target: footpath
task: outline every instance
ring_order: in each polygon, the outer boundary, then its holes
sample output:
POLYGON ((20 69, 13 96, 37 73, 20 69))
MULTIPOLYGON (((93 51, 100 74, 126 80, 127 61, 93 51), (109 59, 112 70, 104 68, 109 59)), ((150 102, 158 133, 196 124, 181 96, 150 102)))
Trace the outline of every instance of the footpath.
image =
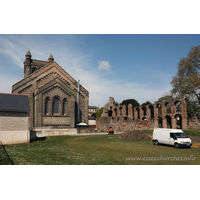
MULTIPOLYGON (((102 133, 82 133, 72 134, 68 134, 66 135, 72 136, 76 136, 89 135, 107 135, 108 133, 109 132, 104 132, 102 133)), ((114 134, 120 134, 123 132, 114 132, 114 134)))

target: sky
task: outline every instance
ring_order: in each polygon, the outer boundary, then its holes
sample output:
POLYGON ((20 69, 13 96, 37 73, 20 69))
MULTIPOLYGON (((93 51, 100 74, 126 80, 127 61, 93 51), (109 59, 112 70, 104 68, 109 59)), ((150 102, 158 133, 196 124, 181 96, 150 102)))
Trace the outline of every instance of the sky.
POLYGON ((89 91, 89 105, 103 107, 109 101, 109 97, 114 97, 115 101, 119 103, 126 99, 135 99, 141 104, 147 101, 153 103, 172 89, 170 84, 172 77, 176 75, 178 63, 181 57, 186 57, 192 46, 200 45, 200 34, 0 34, 0 92, 3 93, 11 93, 13 84, 23 79, 23 64, 27 50, 29 49, 33 59, 43 60, 47 61, 51 52, 56 62, 77 81, 80 80, 81 85, 89 91))

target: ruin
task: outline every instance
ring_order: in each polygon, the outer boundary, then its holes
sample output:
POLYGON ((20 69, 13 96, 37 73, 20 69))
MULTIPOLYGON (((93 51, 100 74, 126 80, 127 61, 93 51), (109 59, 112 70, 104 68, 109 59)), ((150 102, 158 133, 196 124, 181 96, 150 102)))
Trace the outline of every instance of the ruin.
POLYGON ((128 113, 126 113, 126 105, 121 105, 115 101, 113 97, 110 97, 108 103, 104 107, 103 113, 102 113, 101 117, 97 118, 96 124, 98 131, 107 131, 110 126, 114 127, 114 131, 122 131, 143 130, 154 129, 155 127, 166 128, 175 128, 186 129, 188 128, 187 111, 187 105, 184 99, 180 98, 173 101, 162 102, 154 104, 150 104, 145 106, 133 107, 132 104, 128 104, 128 113))

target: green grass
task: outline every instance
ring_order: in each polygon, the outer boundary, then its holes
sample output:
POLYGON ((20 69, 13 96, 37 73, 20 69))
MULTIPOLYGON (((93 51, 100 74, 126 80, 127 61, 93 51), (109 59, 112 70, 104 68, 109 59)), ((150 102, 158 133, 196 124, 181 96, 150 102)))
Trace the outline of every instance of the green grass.
POLYGON ((188 130, 183 130, 186 135, 197 136, 199 136, 200 138, 200 129, 186 129, 188 130))
POLYGON ((147 133, 145 134, 153 135, 153 130, 143 130, 142 132, 147 133))
MULTIPOLYGON (((158 146, 154 145, 150 142, 126 142, 118 138, 118 135, 94 135, 92 136, 54 136, 48 137, 44 140, 39 140, 31 143, 25 144, 6 145, 5 148, 10 158, 15 165, 88 165, 135 165, 139 164, 141 165, 146 164, 150 165, 155 164, 162 164, 166 165, 175 164, 177 165, 182 164, 200 164, 200 153, 199 149, 191 148, 181 149, 177 149, 173 147, 161 145, 158 146), (195 158, 195 160, 186 160, 182 161, 173 159, 181 159, 177 157, 181 157, 184 159, 195 158), (146 160, 132 160, 136 157, 146 160), (172 160, 162 160, 171 158, 172 160), (148 161, 150 158, 155 160, 148 161)), ((5 164, 1 160, 0 164, 5 164)))

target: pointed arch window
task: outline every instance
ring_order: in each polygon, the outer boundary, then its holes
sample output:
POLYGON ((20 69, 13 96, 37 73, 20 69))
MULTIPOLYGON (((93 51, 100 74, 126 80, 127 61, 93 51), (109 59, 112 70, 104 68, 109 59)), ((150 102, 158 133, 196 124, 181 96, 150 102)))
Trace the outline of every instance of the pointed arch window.
POLYGON ((50 102, 49 98, 46 98, 45 103, 45 115, 49 115, 49 102, 50 102))
POLYGON ((57 114, 55 115, 59 114, 59 98, 57 97, 55 97, 53 101, 53 114, 57 114))

